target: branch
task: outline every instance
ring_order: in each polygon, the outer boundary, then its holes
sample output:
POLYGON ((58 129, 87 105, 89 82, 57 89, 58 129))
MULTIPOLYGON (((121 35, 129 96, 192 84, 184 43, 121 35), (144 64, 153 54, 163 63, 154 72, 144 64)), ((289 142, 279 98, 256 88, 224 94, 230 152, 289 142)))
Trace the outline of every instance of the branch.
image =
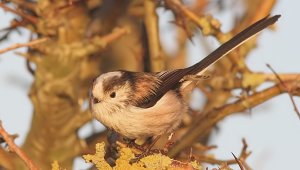
POLYGON ((42 39, 38 39, 25 43, 18 43, 4 49, 0 50, 0 54, 2 54, 9 51, 19 48, 24 47, 28 47, 33 46, 40 43, 44 42, 48 40, 48 38, 40 38, 42 39))
MULTIPOLYGON (((12 158, 11 155, 2 148, 0 146, 0 170, 1 168, 8 169, 15 169, 14 163, 12 158)), ((0 138, 1 140, 1 136, 0 138)))
POLYGON ((238 32, 243 29, 248 25, 253 23, 268 15, 269 15, 272 10, 272 9, 276 3, 276 0, 270 0, 266 1, 258 1, 258 3, 246 2, 246 8, 248 8, 246 12, 244 13, 246 14, 241 20, 240 26, 233 29, 234 32, 238 32))
POLYGON ((21 7, 32 11, 36 11, 36 9, 37 3, 29 1, 19 0, 9 0, 13 3, 16 4, 21 7))
MULTIPOLYGON (((193 155, 194 158, 199 162, 203 163, 216 164, 220 165, 224 164, 229 165, 236 164, 240 164, 235 160, 237 159, 227 160, 221 160, 213 158, 209 156, 201 155, 202 156, 197 155, 193 155)), ((238 158, 237 158, 241 165, 241 162, 247 159, 247 157, 252 153, 247 151, 248 146, 245 140, 245 139, 242 140, 243 146, 241 152, 238 158)))
POLYGON ((68 0, 67 4, 64 5, 58 8, 59 10, 74 6, 75 5, 80 3, 84 1, 85 0, 68 0))
POLYGON ((200 17, 186 7, 178 0, 165 0, 166 6, 172 10, 174 12, 179 15, 182 15, 187 18, 200 28, 202 31, 203 35, 214 35, 218 40, 222 40, 223 43, 223 35, 220 29, 220 23, 215 19, 210 16, 206 16, 200 17))
POLYGON ((300 120, 300 113, 297 107, 292 94, 292 89, 289 89, 286 85, 285 83, 281 78, 275 71, 271 66, 272 65, 267 64, 267 67, 271 70, 278 80, 286 90, 293 105, 294 109, 297 114, 297 115, 300 120))
POLYGON ((80 58, 83 57, 89 56, 89 55, 102 50, 108 46, 109 44, 127 34, 130 33, 130 28, 126 27, 115 27, 112 32, 106 35, 99 37, 101 36, 96 36, 91 38, 89 41, 82 43, 78 43, 76 42, 74 47, 72 47, 74 57, 80 58))
POLYGON ((89 110, 88 108, 88 110, 80 112, 76 114, 71 118, 73 119, 70 119, 68 124, 65 125, 64 129, 62 129, 60 133, 65 134, 71 133, 72 132, 76 130, 92 120, 93 119, 92 115, 89 110))
POLYGON ((11 137, 6 131, 3 127, 2 124, 2 122, 0 122, 0 134, 5 141, 8 145, 11 151, 15 152, 25 163, 29 169, 34 170, 38 170, 38 169, 29 157, 16 145, 11 137))
MULTIPOLYGON (((186 134, 181 138, 184 139, 179 142, 175 143, 174 147, 169 151, 168 155, 172 157, 176 156, 180 151, 192 145, 192 143, 205 134, 221 120, 231 114, 241 112, 248 109, 256 106, 276 96, 286 92, 286 88, 284 88, 280 83, 274 86, 252 95, 247 98, 239 100, 231 104, 226 105, 220 108, 212 110, 206 113, 203 113, 203 116, 194 121, 197 122, 190 127, 186 134)), ((295 81, 288 81, 290 82, 285 82, 286 86, 291 88, 289 89, 299 90, 295 81)))
POLYGON ((6 11, 8 11, 16 14, 33 23, 37 23, 38 21, 39 20, 35 17, 30 15, 28 15, 20 11, 9 7, 2 3, 0 3, 0 7, 4 9, 6 11))
POLYGON ((244 170, 244 167, 241 161, 231 152, 235 160, 240 168, 240 170, 244 170))
POLYGON ((114 31, 113 29, 112 33, 105 35, 102 37, 100 38, 107 43, 111 43, 112 42, 124 35, 129 33, 130 32, 129 28, 125 27, 116 27, 118 28, 114 28, 114 31))
POLYGON ((151 65, 151 71, 154 72, 160 71, 164 70, 164 62, 161 49, 159 37, 158 24, 158 20, 156 12, 156 5, 154 1, 150 0, 145 0, 144 2, 145 16, 144 20, 147 33, 148 47, 145 48, 149 48, 150 57, 151 65))

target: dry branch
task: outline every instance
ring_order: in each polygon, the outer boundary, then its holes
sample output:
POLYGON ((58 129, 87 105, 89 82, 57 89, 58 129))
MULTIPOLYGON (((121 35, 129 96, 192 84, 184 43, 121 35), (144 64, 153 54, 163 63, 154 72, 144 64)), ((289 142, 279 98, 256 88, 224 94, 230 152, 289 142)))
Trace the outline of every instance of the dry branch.
POLYGON ((161 48, 159 36, 158 22, 158 18, 156 12, 156 5, 154 1, 150 0, 145 0, 144 2, 145 16, 144 23, 145 21, 145 27, 147 31, 147 38, 148 40, 151 65, 151 71, 155 72, 164 70, 165 69, 164 64, 161 48))
MULTIPOLYGON (((1 147, 0 148, 0 170, 1 168, 8 169, 14 169, 14 164, 13 160, 7 151, 5 151, 5 149, 1 147)), ((0 140, 2 139, 0 136, 0 140)))
POLYGON ((205 16, 201 17, 197 16, 194 12, 190 10, 185 6, 178 0, 165 0, 166 6, 172 10, 173 12, 179 14, 177 15, 182 15, 191 21, 199 27, 204 35, 214 35, 219 40, 223 39, 222 37, 223 35, 221 31, 220 30, 220 23, 215 19, 210 16, 205 16))
POLYGON ((15 144, 12 138, 6 131, 3 127, 2 124, 2 122, 0 122, 0 134, 5 141, 8 145, 10 150, 16 153, 25 163, 28 167, 29 169, 34 170, 38 170, 38 169, 29 157, 15 144))
POLYGON ((38 39, 25 43, 18 43, 4 49, 0 50, 0 54, 2 54, 9 51, 19 48, 24 47, 28 47, 33 46, 39 44, 48 40, 48 38, 40 38, 42 39, 38 39))
POLYGON ((241 161, 232 153, 233 156, 238 165, 239 165, 240 169, 240 170, 244 170, 244 167, 241 161))
POLYGON ((35 17, 30 15, 28 15, 20 11, 9 7, 2 3, 0 3, 0 7, 4 9, 6 11, 8 11, 16 14, 33 23, 37 23, 38 21, 39 20, 35 17))
POLYGON ((11 2, 23 8, 28 9, 32 11, 35 11, 36 9, 36 4, 37 3, 28 1, 20 0, 10 0, 11 2))
MULTIPOLYGON (((285 83, 281 78, 275 71, 271 66, 272 65, 267 64, 267 66, 273 73, 282 85, 286 90, 293 105, 294 109, 297 114, 297 115, 300 120, 300 113, 297 106, 296 105, 296 104, 293 97, 292 92, 293 89, 289 89, 286 85, 285 83)), ((297 75, 296 81, 298 80, 298 76, 297 75)))
MULTIPOLYGON (((224 164, 229 165, 236 164, 239 163, 235 160, 237 159, 227 160, 222 160, 216 159, 212 157, 204 155, 193 155, 193 156, 198 162, 202 162, 212 164, 216 164, 220 165, 224 164)), ((245 140, 245 139, 242 140, 243 146, 241 150, 240 154, 238 158, 239 161, 246 160, 247 158, 251 153, 251 152, 247 150, 248 146, 245 140)))
MULTIPOLYGON (((203 117, 199 117, 195 124, 191 126, 187 133, 181 138, 184 140, 181 140, 175 144, 168 154, 169 156, 173 157, 177 155, 181 151, 189 146, 199 138, 204 135, 221 120, 231 114, 241 112, 248 109, 256 106, 268 100, 285 92, 287 92, 285 86, 284 88, 281 83, 260 92, 254 94, 245 99, 241 99, 231 104, 225 105, 222 107, 203 114, 203 117)), ((297 84, 293 81, 285 82, 288 89, 299 90, 297 84)))

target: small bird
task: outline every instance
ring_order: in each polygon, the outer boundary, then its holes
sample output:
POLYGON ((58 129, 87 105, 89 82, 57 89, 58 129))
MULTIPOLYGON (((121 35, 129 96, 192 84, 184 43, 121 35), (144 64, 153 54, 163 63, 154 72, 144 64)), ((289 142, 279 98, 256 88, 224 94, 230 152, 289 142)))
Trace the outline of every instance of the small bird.
POLYGON ((146 72, 116 71, 105 73, 96 78, 91 89, 90 102, 91 112, 96 119, 107 127, 130 139, 138 139, 145 140, 151 137, 159 136, 163 134, 170 133, 178 127, 181 122, 183 113, 187 112, 188 107, 183 98, 183 89, 191 82, 185 79, 185 76, 201 75, 208 67, 217 61, 222 57, 259 32, 277 21, 280 15, 276 15, 272 17, 266 17, 258 21, 247 28, 222 45, 198 63, 186 68, 159 72, 146 72))

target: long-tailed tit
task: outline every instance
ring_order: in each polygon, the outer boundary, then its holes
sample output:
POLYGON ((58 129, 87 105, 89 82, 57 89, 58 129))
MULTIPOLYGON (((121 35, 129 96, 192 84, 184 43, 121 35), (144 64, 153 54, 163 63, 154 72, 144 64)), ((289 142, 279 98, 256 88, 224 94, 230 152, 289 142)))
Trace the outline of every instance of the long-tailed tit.
POLYGON ((280 15, 276 15, 272 17, 265 17, 247 28, 222 45, 198 63, 186 68, 159 72, 154 73, 146 72, 116 71, 102 74, 94 81, 91 91, 90 103, 93 116, 107 127, 131 139, 146 139, 146 138, 160 135, 171 132, 178 127, 182 119, 183 113, 187 111, 188 106, 183 99, 182 89, 190 82, 183 78, 188 75, 199 75, 205 71, 205 69, 217 61, 222 57, 259 32, 277 21, 280 15))

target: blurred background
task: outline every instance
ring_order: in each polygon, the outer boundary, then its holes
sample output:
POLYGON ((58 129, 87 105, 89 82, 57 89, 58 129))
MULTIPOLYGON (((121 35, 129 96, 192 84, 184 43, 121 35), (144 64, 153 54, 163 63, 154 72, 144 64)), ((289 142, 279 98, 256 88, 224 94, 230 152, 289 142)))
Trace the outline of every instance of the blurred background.
MULTIPOLYGON (((210 152, 220 159, 227 159, 232 157, 231 152, 238 154, 242 145, 242 138, 246 139, 252 153, 247 161, 254 169, 273 170, 290 169, 294 169, 299 166, 298 164, 300 149, 300 121, 293 109, 293 107, 288 95, 284 94, 269 101, 253 109, 251 113, 230 116, 217 125, 219 130, 214 130, 212 138, 209 143, 219 147, 210 152)), ((276 31, 264 30, 258 41, 258 47, 251 54, 248 58, 248 65, 253 71, 270 72, 270 70, 266 67, 266 63, 270 64, 278 73, 300 73, 300 57, 298 53, 300 34, 299 35, 300 25, 299 21, 300 11, 299 9, 300 1, 284 1, 282 0, 277 2, 272 14, 281 14, 282 16, 276 25, 276 31)), ((12 134, 16 133, 20 136, 15 140, 18 145, 22 144, 31 122, 32 106, 27 94, 33 80, 33 78, 28 72, 26 68, 24 59, 15 55, 14 52, 8 52, 0 56, 0 119, 3 123, 4 127, 12 134)), ((176 45, 172 43, 172 34, 175 33, 169 30, 174 26, 167 21, 172 21, 172 17, 168 11, 158 9, 158 13, 160 17, 160 30, 162 37, 162 45, 171 53, 176 49, 176 45)), ((204 45, 199 41, 200 34, 197 34, 188 48, 190 58, 189 65, 196 62, 209 53, 200 46, 204 45)), ((29 32, 24 29, 20 29, 21 34, 15 33, 11 35, 8 40, 0 44, 0 49, 4 48, 16 43, 23 43, 29 41, 29 32)), ((233 25, 232 16, 238 13, 238 10, 234 11, 224 10, 229 12, 218 12, 214 17, 218 18, 222 24, 222 30, 226 32, 233 25)), ((5 28, 9 26, 10 22, 14 16, 10 13, 7 13, 0 9, 0 28, 5 28)), ((95 121, 94 123, 84 126, 79 132, 81 136, 87 136, 93 128, 100 129, 104 127, 95 121)), ((75 169, 83 169, 89 166, 83 163, 80 157, 75 163, 75 169)), ((220 44, 209 37, 208 42, 211 46, 216 47, 220 44)), ((195 101, 201 100, 201 94, 194 93, 193 97, 195 101)), ((295 97, 298 106, 300 107, 300 101, 295 97)), ((199 107, 199 106, 192 102, 192 107, 199 107)), ((18 49, 19 53, 26 49, 18 49)))

